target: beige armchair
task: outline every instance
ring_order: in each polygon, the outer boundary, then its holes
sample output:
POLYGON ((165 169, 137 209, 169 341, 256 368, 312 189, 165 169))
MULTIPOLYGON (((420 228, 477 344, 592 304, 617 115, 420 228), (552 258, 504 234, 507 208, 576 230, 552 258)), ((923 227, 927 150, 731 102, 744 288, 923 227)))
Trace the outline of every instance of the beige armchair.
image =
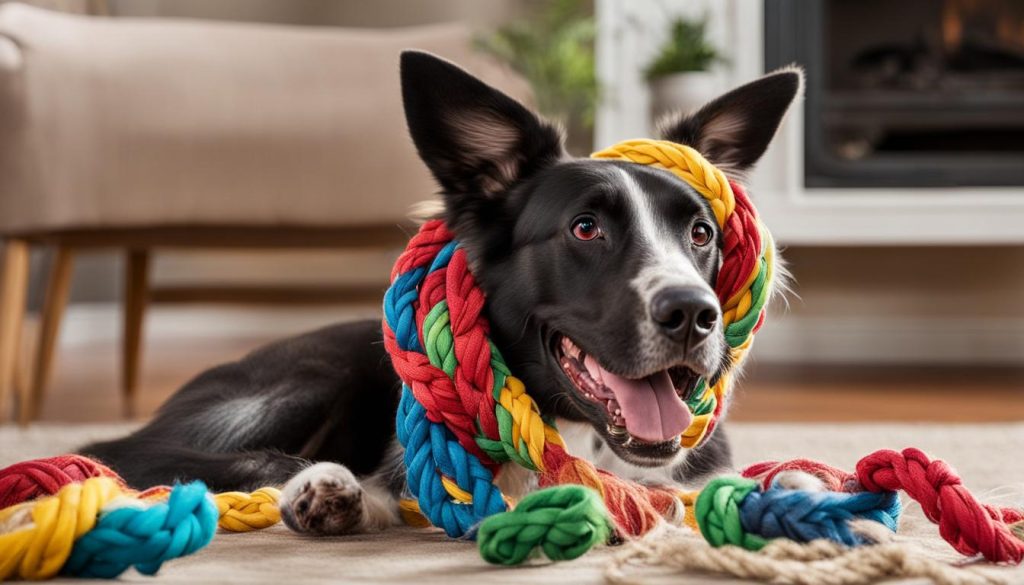
MULTIPOLYGON (((16 4, 0 5, 0 234, 5 242, 0 280, 0 419, 17 386, 19 420, 31 420, 43 398, 76 250, 99 247, 121 248, 127 256, 122 381, 126 407, 130 408, 137 377, 143 314, 148 301, 194 300, 206 294, 243 294, 243 290, 151 290, 147 278, 150 255, 154 249, 180 247, 358 247, 394 245, 406 238, 402 230, 410 206, 436 191, 406 135, 396 69, 400 50, 414 46, 446 56, 521 99, 529 97, 524 81, 471 51, 469 32, 459 25, 379 30, 330 29, 149 19, 123 19, 62 14, 16 4), (35 245, 55 248, 30 383, 17 384, 15 371, 25 303, 29 249, 35 245)), ((329 290, 295 291, 271 289, 251 298, 298 300, 342 299, 359 291, 329 290)))

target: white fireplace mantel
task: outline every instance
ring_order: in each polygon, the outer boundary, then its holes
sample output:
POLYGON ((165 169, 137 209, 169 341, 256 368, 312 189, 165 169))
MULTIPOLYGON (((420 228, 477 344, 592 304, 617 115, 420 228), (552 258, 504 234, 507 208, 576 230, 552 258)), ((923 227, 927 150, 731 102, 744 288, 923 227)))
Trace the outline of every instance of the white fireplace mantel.
MULTIPOLYGON (((751 191, 759 209, 780 244, 798 245, 975 244, 1024 244, 1024 188, 977 187, 912 189, 883 188, 871 189, 808 189, 803 186, 803 108, 792 110, 775 141, 750 178, 751 191)), ((669 20, 674 14, 709 15, 711 38, 727 55, 729 63, 718 72, 723 90, 754 78, 763 73, 763 2, 759 0, 689 0, 685 2, 668 2, 664 0, 596 0, 598 28, 597 65, 604 95, 597 114, 596 143, 603 146, 624 139, 653 134, 648 112, 648 91, 641 72, 664 38, 669 20)))

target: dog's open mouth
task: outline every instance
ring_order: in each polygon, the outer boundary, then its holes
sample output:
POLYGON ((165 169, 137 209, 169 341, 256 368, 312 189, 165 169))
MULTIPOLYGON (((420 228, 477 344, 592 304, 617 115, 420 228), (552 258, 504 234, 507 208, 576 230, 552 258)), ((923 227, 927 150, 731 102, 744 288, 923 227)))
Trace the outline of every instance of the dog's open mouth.
POLYGON ((690 425, 692 416, 685 403, 699 382, 699 375, 689 368, 677 366, 637 379, 626 378, 608 371, 592 356, 587 354, 566 336, 560 336, 555 343, 554 351, 561 368, 581 396, 604 408, 608 421, 608 431, 612 436, 630 438, 649 443, 665 442, 676 438, 690 425))

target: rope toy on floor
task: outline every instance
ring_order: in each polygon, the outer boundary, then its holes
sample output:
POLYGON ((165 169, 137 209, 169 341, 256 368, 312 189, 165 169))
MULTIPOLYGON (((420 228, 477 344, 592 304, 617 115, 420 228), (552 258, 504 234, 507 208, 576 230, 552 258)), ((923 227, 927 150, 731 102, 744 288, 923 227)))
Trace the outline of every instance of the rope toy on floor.
MULTIPOLYGON (((80 455, 71 454, 20 462, 0 470, 0 508, 4 508, 44 496, 53 495, 65 485, 95 477, 109 477, 123 490, 142 500, 155 501, 167 499, 173 489, 167 486, 155 486, 140 492, 131 491, 125 482, 114 471, 97 461, 80 455)), ((243 532, 267 528, 281 521, 277 503, 281 493, 277 488, 265 487, 251 493, 237 492, 223 492, 212 496, 218 511, 218 527, 228 532, 243 532)))
POLYGON ((883 493, 887 491, 901 491, 920 504, 926 517, 938 526, 940 535, 960 553, 968 556, 981 555, 992 563, 1020 564, 1024 558, 1024 531, 1019 530, 1024 519, 1024 509, 1000 507, 980 503, 967 489, 951 466, 940 460, 933 460, 920 450, 909 448, 902 451, 880 450, 863 457, 856 465, 856 474, 851 474, 833 467, 806 460, 796 460, 784 463, 768 462, 749 467, 743 472, 744 476, 770 484, 781 470, 803 470, 818 476, 826 485, 837 486, 848 492, 883 493))
POLYGON ((806 458, 783 462, 770 461, 749 466, 740 477, 714 478, 696 497, 691 510, 703 542, 692 534, 668 531, 655 540, 639 541, 622 553, 606 569, 609 582, 631 583, 622 571, 627 563, 711 572, 782 583, 870 583, 886 577, 927 577, 939 583, 1003 583, 1002 577, 976 569, 966 570, 942 563, 893 541, 900 509, 897 493, 902 492, 922 506, 925 516, 939 527, 939 535, 959 552, 970 557, 980 555, 992 563, 1017 565, 1024 559, 1024 510, 980 504, 947 463, 929 458, 921 450, 910 448, 900 452, 882 449, 860 459, 853 474, 806 458), (818 477, 827 491, 785 490, 779 486, 779 473, 798 470, 818 477))
MULTIPOLYGON (((993 562, 1020 562, 1024 549, 1017 534, 1024 534, 1024 521, 1019 512, 977 505, 945 464, 927 461, 920 452, 905 452, 899 458, 879 452, 862 460, 856 477, 810 461, 760 464, 747 471, 765 479, 762 486, 752 479, 720 478, 697 494, 643 486, 616 477, 570 455, 552 422, 543 418, 521 382, 515 378, 490 340, 483 312, 485 300, 470 271, 464 250, 442 221, 425 222, 396 263, 384 301, 384 336, 386 348, 404 385, 397 416, 397 435, 404 448, 409 487, 418 504, 403 510, 417 510, 453 537, 477 537, 482 555, 491 563, 521 563, 539 546, 551 559, 572 558, 601 540, 598 518, 604 517, 621 537, 642 536, 687 502, 685 523, 696 527, 712 546, 736 545, 754 552, 779 539, 803 542, 827 539, 845 547, 865 544, 850 526, 856 520, 872 521, 893 532, 900 512, 897 488, 921 502, 946 539, 965 555, 979 552, 993 562), (512 513, 493 480, 501 464, 512 462, 538 473, 542 491, 528 497, 512 513), (805 492, 780 489, 771 480, 781 469, 799 469, 821 477, 830 492, 805 492), (574 483, 594 490, 599 498, 576 499, 563 492, 574 483)), ((649 165, 671 172, 708 200, 723 234, 722 265, 715 284, 733 366, 742 362, 761 324, 774 273, 773 242, 742 188, 689 147, 664 141, 630 140, 594 154, 594 158, 649 165)), ((687 448, 697 447, 711 435, 728 397, 731 378, 728 372, 711 386, 702 380, 687 405, 695 417, 680 439, 687 448)))
MULTIPOLYGON (((397 420, 397 435, 404 448, 408 483, 423 515, 454 538, 470 534, 483 519, 506 512, 507 505, 493 479, 500 465, 510 461, 539 473, 540 486, 558 490, 571 483, 590 487, 599 494, 616 530, 624 536, 643 535, 682 505, 675 489, 649 487, 623 480, 567 453, 561 436, 549 420, 544 420, 521 382, 513 376, 488 336, 488 325, 483 315, 485 298, 468 267, 466 254, 441 220, 425 222, 396 263, 384 302, 384 343, 403 385, 397 420)), ((773 244, 744 191, 690 147, 665 141, 632 140, 594 154, 596 159, 629 161, 670 171, 708 200, 723 233, 723 258, 715 289, 723 309, 723 320, 733 366, 742 361, 762 320, 773 274, 773 244)), ((727 372, 711 387, 703 379, 688 404, 694 419, 681 438, 684 447, 696 447, 709 437, 724 407, 731 379, 727 372)), ((535 546, 541 544, 544 531, 530 529, 535 546)), ((489 547, 487 531, 480 546, 489 547)))
POLYGON ((54 495, 16 505, 0 510, 0 525, 5 529, 0 535, 0 578, 47 579, 62 573, 74 576, 114 578, 132 566, 144 574, 154 575, 165 561, 193 553, 210 542, 216 529, 217 510, 202 482, 174 486, 166 502, 148 503, 127 499, 128 494, 114 478, 94 477, 81 482, 67 484, 54 495))
POLYGON ((114 471, 92 459, 76 455, 63 455, 54 457, 21 462, 0 470, 0 509, 40 497, 54 494, 63 486, 73 482, 80 481, 93 477, 109 477, 117 479, 121 487, 126 487, 114 471))
POLYGON ((874 520, 895 533, 901 508, 896 492, 868 493, 811 492, 784 489, 774 486, 760 491, 757 481, 741 478, 723 477, 714 479, 700 492, 694 507, 694 512, 700 532, 713 547, 729 544, 756 551, 764 547, 771 538, 783 538, 803 542, 824 538, 849 546, 865 544, 850 528, 849 521, 857 519, 874 520))
POLYGON ((786 539, 774 539, 758 552, 732 546, 713 548, 698 536, 689 531, 667 528, 652 537, 632 542, 615 554, 604 570, 605 582, 617 585, 639 585, 651 581, 643 575, 633 576, 626 571, 628 567, 653 567, 663 576, 667 567, 690 577, 696 572, 731 576, 747 580, 757 580, 782 585, 869 585, 890 579, 925 579, 938 585, 1006 585, 1008 580, 987 566, 956 566, 933 558, 924 552, 893 541, 894 537, 878 524, 870 521, 853 521, 852 528, 860 537, 876 544, 852 548, 824 539, 801 543, 786 539))
POLYGON ((491 516, 481 524, 478 539, 481 544, 481 556, 490 563, 515 565, 525 561, 538 545, 551 560, 569 560, 579 557, 596 544, 606 542, 613 528, 596 491, 582 486, 566 486, 556 490, 550 489, 537 491, 527 496, 518 504, 513 512, 491 516))
POLYGON ((164 561, 190 554, 209 543, 218 527, 226 531, 241 532, 262 529, 277 523, 281 518, 276 504, 281 492, 268 486, 252 493, 232 492, 210 495, 201 482, 172 486, 159 486, 140 492, 130 489, 114 471, 96 461, 75 454, 57 457, 21 462, 0 470, 0 549, 0 581, 8 578, 45 579, 61 573, 74 576, 114 578, 133 566, 143 574, 153 575, 164 561))

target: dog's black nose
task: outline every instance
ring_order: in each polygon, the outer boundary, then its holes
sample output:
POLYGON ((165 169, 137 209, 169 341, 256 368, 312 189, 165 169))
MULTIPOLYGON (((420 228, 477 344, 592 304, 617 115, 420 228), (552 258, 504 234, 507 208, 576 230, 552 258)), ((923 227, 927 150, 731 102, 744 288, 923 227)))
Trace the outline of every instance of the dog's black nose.
POLYGON ((714 328, 720 316, 720 311, 717 298, 708 290, 696 287, 670 287, 662 290, 655 294, 651 303, 651 316, 665 335, 677 342, 684 343, 687 351, 696 347, 705 340, 714 328))

